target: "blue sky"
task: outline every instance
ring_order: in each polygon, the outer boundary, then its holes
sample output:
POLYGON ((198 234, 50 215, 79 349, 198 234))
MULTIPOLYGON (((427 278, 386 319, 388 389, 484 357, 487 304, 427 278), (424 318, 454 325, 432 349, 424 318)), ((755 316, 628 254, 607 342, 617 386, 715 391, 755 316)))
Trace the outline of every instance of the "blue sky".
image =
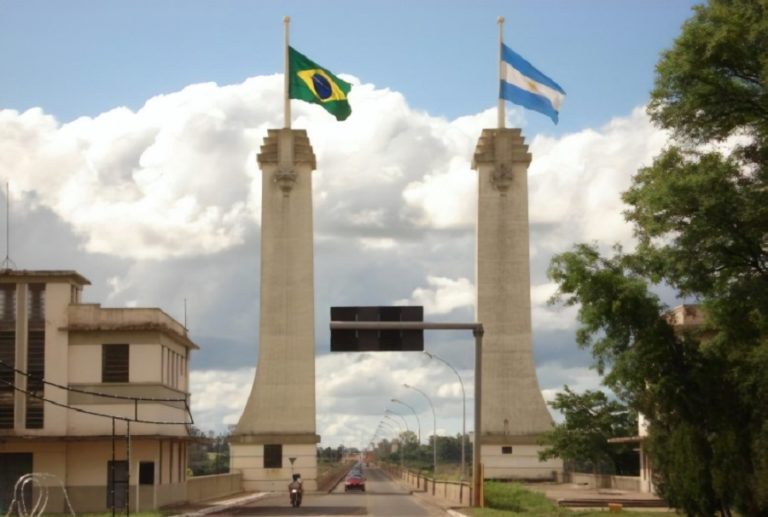
MULTIPOLYGON (((317 62, 352 81, 352 117, 340 124, 317 106, 293 101, 293 127, 307 129, 319 166, 313 175, 318 426, 324 446, 366 440, 392 398, 407 399, 399 390, 404 381, 434 394, 441 434, 458 431, 458 383, 452 373, 419 356, 390 354, 328 354, 328 306, 422 304, 429 319, 461 321, 473 320, 476 175, 469 164, 481 129, 494 126, 498 77, 497 16, 505 16, 505 42, 567 90, 558 126, 542 115, 507 105, 507 124, 521 127, 534 159, 528 172, 534 355, 540 387, 548 400, 566 383, 577 391, 600 386, 588 355, 574 345, 575 311, 546 304, 555 287, 545 276, 550 258, 579 242, 593 242, 608 251, 614 243, 633 246, 632 228, 623 220, 621 195, 638 168, 648 164, 670 139, 644 113, 660 52, 671 46, 695 2, 689 0, 413 1, 85 1, 0 0, 0 181, 10 181, 13 206, 12 258, 21 269, 75 269, 93 281, 84 298, 107 306, 159 306, 181 321, 188 300, 190 336, 201 346, 192 361, 192 407, 200 428, 221 430, 237 421, 250 387, 258 348, 260 212, 261 178, 254 158, 268 129, 282 126, 283 15, 291 15, 291 44, 317 62)), ((462 338, 443 336, 428 342, 428 349, 451 361, 471 387, 473 355, 462 338)))
POLYGON ((236 83, 254 75, 282 72, 283 15, 292 16, 291 43, 324 66, 403 93, 413 108, 452 119, 492 106, 497 92, 497 16, 505 16, 505 42, 559 82, 569 93, 558 128, 550 127, 546 120, 531 116, 531 129, 555 134, 607 122, 612 117, 646 101, 659 52, 670 45, 695 1, 685 0, 480 1, 434 0, 379 2, 339 1, 322 2, 168 1, 95 2, 87 0, 55 1, 0 1, 0 56, 6 80, 0 82, 0 106, 21 110, 38 105, 64 122, 122 105, 135 109, 154 95, 175 91, 195 82, 236 83))

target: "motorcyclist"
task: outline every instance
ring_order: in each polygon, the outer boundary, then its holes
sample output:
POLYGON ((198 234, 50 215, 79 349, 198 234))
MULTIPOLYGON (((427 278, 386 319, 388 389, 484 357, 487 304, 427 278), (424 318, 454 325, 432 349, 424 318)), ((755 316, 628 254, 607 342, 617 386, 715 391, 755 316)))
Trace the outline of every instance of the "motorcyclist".
POLYGON ((297 497, 297 502, 296 506, 300 506, 303 494, 303 487, 301 479, 300 474, 292 474, 292 481, 288 484, 289 493, 289 497, 294 489, 298 490, 297 497))

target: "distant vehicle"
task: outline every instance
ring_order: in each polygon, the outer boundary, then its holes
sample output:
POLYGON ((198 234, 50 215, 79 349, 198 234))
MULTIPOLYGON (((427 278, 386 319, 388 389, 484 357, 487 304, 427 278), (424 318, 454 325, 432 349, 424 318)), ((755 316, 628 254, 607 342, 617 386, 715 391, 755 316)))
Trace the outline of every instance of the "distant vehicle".
POLYGON ((365 492, 365 478, 361 475, 351 475, 346 478, 345 483, 345 492, 352 490, 359 490, 365 492))

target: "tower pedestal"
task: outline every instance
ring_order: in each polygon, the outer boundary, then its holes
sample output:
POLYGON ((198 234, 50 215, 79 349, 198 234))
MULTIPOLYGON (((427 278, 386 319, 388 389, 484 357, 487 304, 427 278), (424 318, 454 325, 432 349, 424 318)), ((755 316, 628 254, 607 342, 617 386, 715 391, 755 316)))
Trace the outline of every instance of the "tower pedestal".
POLYGON ((473 160, 473 168, 478 171, 479 188, 476 261, 477 321, 482 322, 485 330, 482 354, 482 434, 481 461, 484 465, 486 478, 497 479, 519 478, 524 479, 547 478, 563 468, 560 460, 539 461, 537 440, 540 434, 552 429, 552 421, 538 384, 532 355, 527 171, 531 158, 519 129, 484 129, 478 142, 473 160))
POLYGON ((244 490, 285 491, 293 472, 300 473, 306 490, 317 490, 316 444, 320 441, 315 425, 315 365, 312 190, 311 174, 315 167, 315 158, 305 130, 270 130, 257 157, 262 173, 261 268, 259 337, 259 354, 254 383, 244 411, 230 439, 231 469, 242 471, 244 490))

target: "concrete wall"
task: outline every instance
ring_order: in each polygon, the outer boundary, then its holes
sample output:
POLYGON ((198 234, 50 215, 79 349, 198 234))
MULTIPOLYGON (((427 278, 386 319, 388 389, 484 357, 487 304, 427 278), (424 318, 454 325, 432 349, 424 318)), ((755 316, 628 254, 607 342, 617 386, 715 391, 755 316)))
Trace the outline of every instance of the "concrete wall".
MULTIPOLYGON (((106 510, 108 461, 112 459, 112 440, 74 442, 55 441, 22 441, 0 443, 0 452, 27 452, 33 454, 33 472, 45 474, 40 483, 49 489, 46 512, 66 512, 63 486, 75 512, 101 512, 106 510)), ((186 464, 186 449, 178 441, 166 440, 161 448, 160 441, 133 438, 131 442, 130 485, 130 505, 133 510, 140 509, 147 510, 170 504, 183 502, 187 499, 185 472, 186 464), (140 486, 140 492, 136 491, 139 479, 139 462, 155 462, 155 485, 140 486)), ((127 457, 125 441, 120 435, 115 443, 115 459, 122 460, 127 457)))
MULTIPOLYGON (((103 513, 109 510, 106 506, 106 486, 81 486, 79 487, 71 487, 67 490, 70 501, 75 512, 103 513)), ((144 504, 137 504, 139 494, 137 494, 136 486, 130 486, 129 490, 130 508, 131 512, 154 510, 163 506, 184 502, 186 497, 186 483, 172 484, 155 487, 154 500, 156 505, 144 504)), ((141 487, 139 493, 147 499, 152 497, 147 493, 153 491, 152 487, 141 487)), ((54 511, 49 503, 47 511, 54 511)))
MULTIPOLYGON (((184 390, 187 385, 187 349, 157 331, 117 332, 76 332, 70 335, 69 342, 70 356, 68 378, 71 387, 90 392, 133 397, 167 398, 183 400, 189 396, 184 390), (102 344, 124 343, 129 345, 129 383, 102 383, 102 344), (168 358, 177 358, 171 367, 168 358)), ((133 401, 86 395, 82 393, 70 392, 65 401, 78 408, 105 415, 163 422, 176 422, 180 425, 137 423, 132 425, 132 433, 150 435, 186 436, 187 432, 183 424, 190 420, 183 403, 160 403, 140 402, 137 411, 133 401)), ((57 434, 82 435, 102 435, 111 434, 111 418, 69 411, 66 416, 66 428, 57 434)))
MULTIPOLYGON (((65 464, 66 452, 66 444, 62 442, 42 442, 38 443, 22 442, 0 442, 0 453, 33 453, 33 459, 32 468, 34 473, 44 473, 44 477, 39 478, 39 483, 47 489, 49 498, 48 507, 49 511, 63 511, 64 503, 62 485, 66 485, 67 475, 65 464)), ((3 508, 2 513, 7 512, 8 508, 3 508)))
POLYGON ((308 491, 317 491, 317 478, 316 446, 312 444, 283 444, 283 455, 282 468, 263 469, 263 445, 257 444, 240 444, 230 443, 230 471, 242 474, 244 491, 281 491, 285 490, 293 472, 300 473, 302 478, 304 489, 308 491), (289 458, 294 456, 296 460, 292 469, 289 458))
MULTIPOLYGON (((68 384, 68 332, 60 330, 66 326, 67 308, 71 301, 72 289, 70 283, 47 283, 45 293, 45 379, 50 382, 65 386, 68 384)), ((65 433, 67 418, 70 412, 64 408, 53 404, 44 403, 44 425, 42 430, 26 430, 24 434, 37 435, 60 435, 65 433)), ((67 404, 67 394, 65 390, 47 386, 44 393, 46 398, 61 404, 67 404)))
POLYGON ((485 475, 485 479, 519 479, 523 480, 546 479, 554 479, 557 472, 562 471, 562 460, 556 459, 542 461, 538 460, 538 452, 544 448, 537 445, 511 445, 512 454, 504 454, 501 445, 482 445, 482 455, 485 475))
POLYGON ((72 384, 93 384, 102 382, 102 344, 130 344, 129 367, 129 383, 162 383, 173 387, 163 355, 169 351, 186 359, 186 349, 161 333, 153 331, 139 331, 133 332, 123 331, 97 332, 86 333, 74 332, 70 339, 70 354, 72 359, 68 376, 72 384))
POLYGON ((585 473, 568 473, 565 478, 572 483, 586 486, 591 488, 602 489, 612 489, 641 492, 640 479, 638 476, 624 476, 596 475, 585 473))
POLYGON ((196 502, 229 495, 242 492, 242 474, 238 472, 231 472, 233 473, 194 477, 188 478, 187 483, 187 500, 190 502, 196 502))
MULTIPOLYGON (((112 424, 111 419, 103 416, 78 413, 69 417, 68 434, 80 436, 102 436, 111 434, 112 424)), ((185 410, 173 407, 167 404, 143 402, 138 405, 138 416, 142 419, 163 422, 177 422, 181 424, 189 420, 185 410)), ((171 425, 144 423, 131 423, 131 434, 174 436, 181 437, 186 436, 186 430, 184 425, 171 425)), ((118 417, 133 418, 136 410, 131 401, 126 403, 103 405, 75 405, 75 406, 104 415, 110 415, 118 417)), ((124 434, 125 422, 118 421, 119 433, 124 434)))

